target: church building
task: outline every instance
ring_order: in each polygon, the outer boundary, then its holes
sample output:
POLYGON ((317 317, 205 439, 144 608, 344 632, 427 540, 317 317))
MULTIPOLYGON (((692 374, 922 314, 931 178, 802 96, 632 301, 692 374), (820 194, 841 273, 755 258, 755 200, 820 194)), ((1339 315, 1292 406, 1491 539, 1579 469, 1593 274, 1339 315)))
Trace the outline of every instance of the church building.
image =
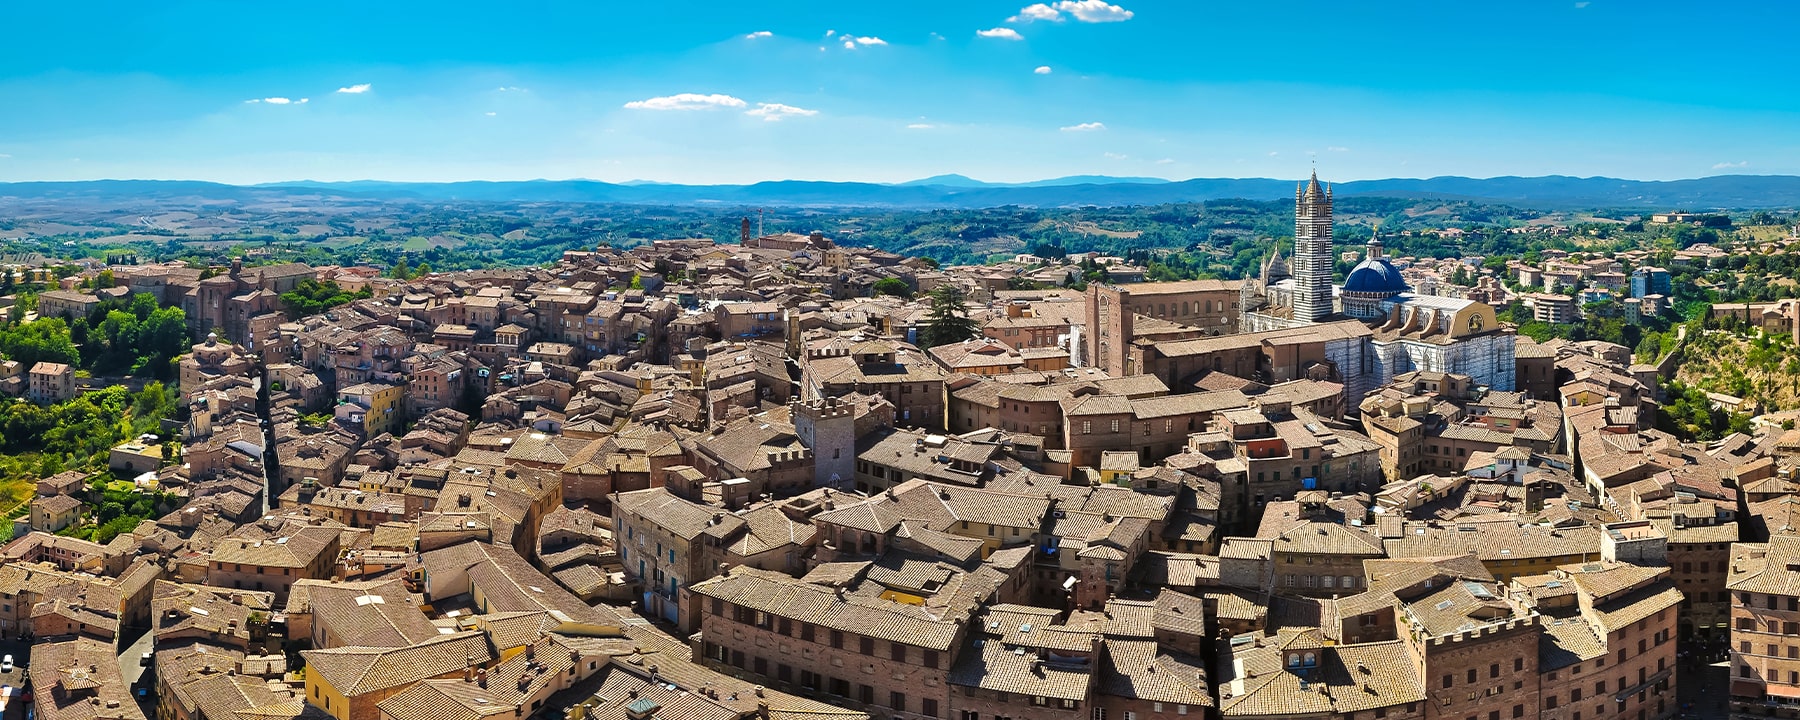
POLYGON ((1401 274, 1384 255, 1379 237, 1371 238, 1364 259, 1348 273, 1342 286, 1333 286, 1332 191, 1317 180, 1316 174, 1296 189, 1296 233, 1291 272, 1277 251, 1263 267, 1260 279, 1246 281, 1242 287, 1240 328, 1245 332, 1269 332, 1353 319, 1370 326, 1365 349, 1345 367, 1330 368, 1346 387, 1346 403, 1358 403, 1361 389, 1387 384, 1394 376, 1417 370, 1464 374, 1492 390, 1511 391, 1515 387, 1514 330, 1499 326, 1492 307, 1479 301, 1413 294, 1401 274))

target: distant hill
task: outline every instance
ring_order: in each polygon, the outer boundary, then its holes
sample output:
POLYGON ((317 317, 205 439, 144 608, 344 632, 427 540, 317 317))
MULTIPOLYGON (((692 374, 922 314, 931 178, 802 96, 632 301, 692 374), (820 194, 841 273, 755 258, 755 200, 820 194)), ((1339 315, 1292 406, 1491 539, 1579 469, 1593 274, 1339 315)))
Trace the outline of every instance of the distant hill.
MULTIPOLYGON (((1277 200, 1293 196, 1295 180, 1202 178, 1181 181, 1103 176, 1076 176, 1025 183, 988 183, 958 175, 944 175, 896 184, 784 180, 742 185, 687 185, 644 182, 612 183, 590 180, 483 181, 439 183, 299 181, 248 186, 189 181, 108 180, 104 181, 0 183, 0 197, 88 199, 166 197, 237 199, 279 199, 282 195, 327 196, 375 201, 386 200, 509 202, 584 202, 671 205, 755 205, 797 207, 981 208, 1011 205, 1049 207, 1145 205, 1225 199, 1277 200)), ((1600 177, 1582 178, 1564 176, 1471 178, 1386 179, 1338 183, 1333 186, 1339 195, 1494 202, 1545 210, 1576 208, 1696 209, 1800 208, 1800 176, 1727 175, 1675 181, 1639 181, 1600 177)))

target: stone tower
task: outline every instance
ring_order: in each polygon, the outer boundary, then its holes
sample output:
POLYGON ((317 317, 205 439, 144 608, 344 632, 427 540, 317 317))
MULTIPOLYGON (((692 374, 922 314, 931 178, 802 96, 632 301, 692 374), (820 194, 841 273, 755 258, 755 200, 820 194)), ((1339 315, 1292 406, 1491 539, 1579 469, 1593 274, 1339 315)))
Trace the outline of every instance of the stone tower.
POLYGON ((1332 195, 1330 189, 1322 189, 1314 171, 1309 182, 1298 186, 1296 192, 1296 226, 1292 268, 1296 284, 1293 305, 1293 320, 1305 322, 1317 322, 1333 314, 1332 280, 1334 264, 1332 242, 1333 227, 1332 212, 1332 195))
POLYGON ((851 405, 840 404, 835 396, 802 402, 796 399, 790 403, 790 415, 796 434, 804 446, 812 450, 815 461, 815 487, 829 487, 845 489, 855 486, 853 475, 856 451, 856 439, 854 415, 851 405))

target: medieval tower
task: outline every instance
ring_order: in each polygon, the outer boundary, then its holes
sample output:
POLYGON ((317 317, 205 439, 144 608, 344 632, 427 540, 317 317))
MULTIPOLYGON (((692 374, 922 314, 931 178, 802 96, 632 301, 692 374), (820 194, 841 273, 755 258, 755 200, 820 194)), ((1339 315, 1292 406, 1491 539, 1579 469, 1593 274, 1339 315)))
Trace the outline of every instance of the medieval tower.
POLYGON ((1296 225, 1292 270, 1296 283, 1293 302, 1293 320, 1300 322, 1317 322, 1333 314, 1333 236, 1332 197, 1330 189, 1322 189, 1315 172, 1309 181, 1296 189, 1296 225))

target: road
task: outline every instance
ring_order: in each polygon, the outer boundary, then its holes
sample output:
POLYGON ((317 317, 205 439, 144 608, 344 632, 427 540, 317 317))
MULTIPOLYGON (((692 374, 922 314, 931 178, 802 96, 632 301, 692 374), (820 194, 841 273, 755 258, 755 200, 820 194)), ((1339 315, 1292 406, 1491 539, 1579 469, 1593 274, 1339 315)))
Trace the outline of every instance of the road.
POLYGON ((1729 681, 1728 662, 1699 665, 1684 662, 1679 668, 1677 681, 1678 699, 1683 706, 1682 717, 1691 719, 1698 718, 1705 720, 1724 720, 1729 715, 1727 704, 1729 681))
POLYGON ((150 669, 140 664, 142 655, 154 650, 154 633, 146 630, 131 643, 123 648, 118 658, 119 667, 131 695, 138 700, 139 706, 147 717, 156 717, 154 701, 156 697, 155 692, 141 692, 140 681, 149 682, 154 680, 154 676, 148 673, 150 669))
POLYGON ((135 641, 121 649, 118 659, 119 668, 128 686, 136 684, 145 672, 146 668, 140 664, 142 654, 153 650, 154 633, 144 631, 135 641))

